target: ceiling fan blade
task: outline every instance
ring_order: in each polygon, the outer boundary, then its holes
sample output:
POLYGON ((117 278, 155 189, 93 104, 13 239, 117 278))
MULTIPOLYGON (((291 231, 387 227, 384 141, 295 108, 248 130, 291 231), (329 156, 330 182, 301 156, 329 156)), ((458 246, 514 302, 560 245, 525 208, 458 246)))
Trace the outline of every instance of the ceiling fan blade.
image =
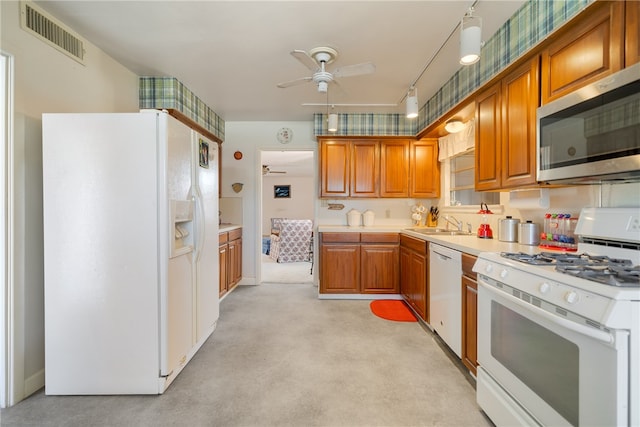
POLYGON ((286 82, 281 83, 277 84, 277 87, 282 88, 286 88, 292 86, 301 84, 306 83, 312 81, 312 77, 310 75, 309 77, 305 77, 286 82))
POLYGON ((336 69, 332 74, 336 77, 347 77, 368 74, 374 73, 376 68, 372 62, 363 63, 345 66, 336 69))
POLYGON ((313 72, 318 71, 319 67, 318 63, 304 50, 294 50, 290 52, 290 54, 313 72))

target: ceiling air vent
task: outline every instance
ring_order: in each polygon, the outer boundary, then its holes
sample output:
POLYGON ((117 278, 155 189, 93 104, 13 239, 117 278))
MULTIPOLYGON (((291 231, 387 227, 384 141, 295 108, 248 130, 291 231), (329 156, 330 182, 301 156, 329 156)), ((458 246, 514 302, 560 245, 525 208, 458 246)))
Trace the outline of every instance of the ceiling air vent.
POLYGON ((28 1, 21 1, 21 27, 26 31, 36 36, 42 40, 80 63, 84 65, 84 41, 58 21, 41 9, 37 7, 28 1))

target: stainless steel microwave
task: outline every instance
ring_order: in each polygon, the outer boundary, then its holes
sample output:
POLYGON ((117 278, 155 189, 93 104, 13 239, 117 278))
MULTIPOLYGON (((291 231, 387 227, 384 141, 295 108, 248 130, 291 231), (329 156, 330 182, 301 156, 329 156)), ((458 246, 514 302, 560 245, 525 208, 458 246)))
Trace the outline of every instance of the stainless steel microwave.
POLYGON ((622 70, 543 106, 537 109, 537 180, 543 182, 592 183, 614 181, 640 181, 640 63, 622 70))

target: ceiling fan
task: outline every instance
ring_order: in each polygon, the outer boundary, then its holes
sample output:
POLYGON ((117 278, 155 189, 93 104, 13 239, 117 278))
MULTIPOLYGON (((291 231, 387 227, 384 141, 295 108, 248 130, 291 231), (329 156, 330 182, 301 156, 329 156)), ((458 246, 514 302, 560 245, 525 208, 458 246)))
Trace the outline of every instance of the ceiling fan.
POLYGON ((339 53, 335 49, 328 47, 317 47, 307 52, 303 50, 293 50, 290 54, 313 72, 312 76, 305 77, 286 82, 280 83, 276 87, 284 88, 312 81, 317 84, 318 92, 326 93, 330 82, 337 83, 336 78, 355 76, 359 75, 370 74, 375 71, 375 66, 372 62, 368 62, 340 67, 331 72, 327 71, 326 66, 334 61, 339 53))
POLYGON ((284 171, 272 171, 269 167, 268 165, 262 165, 262 175, 277 174, 285 174, 288 172, 284 171))

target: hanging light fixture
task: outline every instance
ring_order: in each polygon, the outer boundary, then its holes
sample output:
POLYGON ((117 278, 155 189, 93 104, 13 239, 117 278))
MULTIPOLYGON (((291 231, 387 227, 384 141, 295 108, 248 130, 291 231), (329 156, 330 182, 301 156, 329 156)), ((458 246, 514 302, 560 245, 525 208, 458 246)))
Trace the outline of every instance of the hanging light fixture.
POLYGON ((418 117, 418 99, 417 88, 412 86, 407 94, 406 101, 406 117, 410 119, 418 117))
POLYGON ((457 133, 463 130, 465 125, 464 124, 461 120, 457 119, 451 119, 445 123, 445 130, 450 133, 457 133))
POLYGON ((331 132, 337 132, 338 128, 338 114, 334 113, 330 113, 328 116, 328 131, 331 132))
POLYGON ((465 65, 470 65, 478 61, 480 57, 482 43, 481 38, 482 22, 482 18, 473 15, 473 7, 470 7, 469 10, 462 19, 460 27, 461 27, 460 42, 460 64, 465 65))

